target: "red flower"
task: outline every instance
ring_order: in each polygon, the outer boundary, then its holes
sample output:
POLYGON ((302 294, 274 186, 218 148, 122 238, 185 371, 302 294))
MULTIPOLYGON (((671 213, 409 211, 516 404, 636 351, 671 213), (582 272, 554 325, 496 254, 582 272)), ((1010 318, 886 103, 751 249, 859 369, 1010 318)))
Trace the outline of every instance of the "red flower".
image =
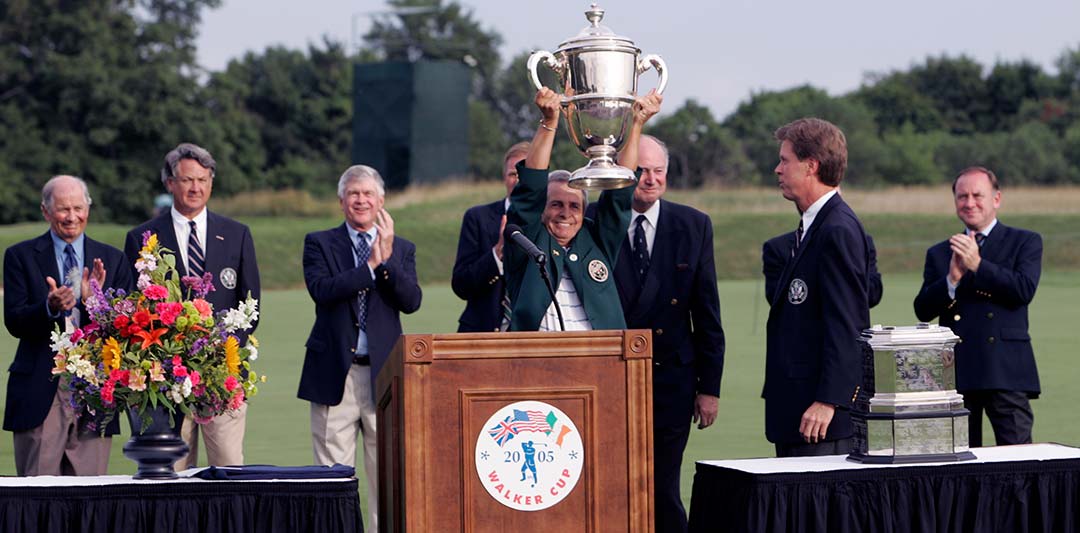
POLYGON ((144 309, 140 309, 132 315, 132 319, 139 327, 145 328, 149 326, 154 316, 148 311, 144 309))
POLYGON ((102 400, 108 405, 113 404, 114 400, 114 394, 115 382, 110 378, 101 388, 100 392, 102 400))
POLYGON ((131 336, 138 333, 143 330, 139 325, 135 324, 130 324, 127 329, 126 336, 131 336))
POLYGON ((123 370, 115 369, 111 371, 109 378, 109 382, 112 383, 118 382, 125 387, 129 385, 130 375, 130 370, 123 370))
POLYGON ((113 322, 113 327, 114 327, 120 330, 124 330, 129 325, 130 321, 129 317, 125 315, 118 315, 113 322))

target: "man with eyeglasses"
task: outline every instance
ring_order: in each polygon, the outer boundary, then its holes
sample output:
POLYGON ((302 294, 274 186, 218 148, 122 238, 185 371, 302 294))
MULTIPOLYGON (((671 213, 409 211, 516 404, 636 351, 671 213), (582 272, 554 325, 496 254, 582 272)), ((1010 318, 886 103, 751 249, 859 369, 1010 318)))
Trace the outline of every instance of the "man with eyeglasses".
MULTIPOLYGON (((124 251, 133 270, 141 248, 143 232, 156 233, 162 246, 177 253, 176 269, 181 276, 210 276, 214 289, 205 296, 216 312, 235 307, 249 295, 257 300, 260 296, 260 281, 252 235, 247 226, 229 218, 211 212, 205 207, 210 197, 216 172, 216 162, 207 150, 192 143, 182 143, 166 155, 161 172, 161 180, 173 199, 173 206, 155 218, 133 229, 127 235, 124 251)), ((200 427, 206 450, 208 464, 218 466, 245 464, 242 451, 247 407, 246 402, 240 409, 220 415, 203 424, 196 424, 190 416, 183 421, 181 436, 191 448, 189 454, 176 463, 177 470, 197 466, 200 427)), ((246 334, 239 337, 240 345, 246 344, 246 334)))

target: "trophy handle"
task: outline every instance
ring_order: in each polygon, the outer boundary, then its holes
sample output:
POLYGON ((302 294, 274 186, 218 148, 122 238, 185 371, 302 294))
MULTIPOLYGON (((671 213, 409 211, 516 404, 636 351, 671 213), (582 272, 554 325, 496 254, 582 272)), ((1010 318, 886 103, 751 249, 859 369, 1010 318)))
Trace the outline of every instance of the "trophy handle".
POLYGON ((554 71, 559 72, 558 62, 554 55, 546 51, 537 51, 530 55, 527 63, 527 67, 531 81, 539 92, 544 87, 539 78, 537 71, 537 66, 541 61, 554 71))
POLYGON ((650 54, 643 57, 640 61, 637 69, 639 74, 646 72, 650 67, 655 68, 659 76, 659 82, 657 88, 657 92, 662 94, 666 88, 668 77, 666 64, 660 56, 655 54, 650 54))

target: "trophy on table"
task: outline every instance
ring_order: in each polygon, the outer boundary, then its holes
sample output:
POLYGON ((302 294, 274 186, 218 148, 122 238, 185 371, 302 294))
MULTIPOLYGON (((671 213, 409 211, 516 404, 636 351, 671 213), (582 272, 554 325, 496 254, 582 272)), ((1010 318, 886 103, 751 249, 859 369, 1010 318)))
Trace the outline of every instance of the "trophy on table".
POLYGON ((969 411, 964 408, 963 397, 956 390, 954 347, 960 339, 947 327, 923 323, 916 326, 892 327, 875 326, 861 332, 861 343, 864 351, 863 380, 852 415, 855 432, 854 450, 847 459, 863 463, 905 463, 962 461, 976 458, 969 449, 968 421, 969 411))
POLYGON ((656 92, 663 93, 667 83, 667 67, 658 55, 647 55, 639 59, 640 51, 630 39, 616 35, 608 28, 600 24, 605 12, 594 3, 585 14, 590 24, 574 37, 562 42, 555 54, 545 51, 533 52, 528 61, 529 76, 538 90, 543 88, 537 72, 538 64, 543 63, 556 73, 562 87, 564 115, 571 140, 590 159, 587 165, 572 173, 568 183, 571 187, 594 190, 618 189, 635 185, 637 180, 633 170, 619 166, 614 159, 625 138, 636 95, 638 76, 653 67, 660 76, 656 92))

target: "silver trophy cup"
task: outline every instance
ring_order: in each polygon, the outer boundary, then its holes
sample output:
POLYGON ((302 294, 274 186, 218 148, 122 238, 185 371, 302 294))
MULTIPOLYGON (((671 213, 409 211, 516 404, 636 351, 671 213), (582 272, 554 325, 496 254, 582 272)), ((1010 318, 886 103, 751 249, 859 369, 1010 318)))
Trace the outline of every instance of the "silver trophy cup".
POLYGON ((590 159, 587 165, 573 172, 569 181, 570 186, 581 189, 602 190, 635 186, 636 178, 633 170, 619 166, 615 161, 616 154, 623 144, 632 114, 632 108, 637 92, 638 76, 653 67, 659 75, 658 92, 663 93, 667 83, 667 67, 658 55, 647 55, 639 59, 640 51, 630 39, 616 35, 600 23, 605 11, 593 3, 585 14, 590 24, 576 36, 563 42, 554 54, 546 51, 533 52, 528 61, 529 76, 539 91, 542 87, 537 71, 538 64, 543 63, 557 74, 562 88, 562 103, 568 131, 573 142, 590 159))

